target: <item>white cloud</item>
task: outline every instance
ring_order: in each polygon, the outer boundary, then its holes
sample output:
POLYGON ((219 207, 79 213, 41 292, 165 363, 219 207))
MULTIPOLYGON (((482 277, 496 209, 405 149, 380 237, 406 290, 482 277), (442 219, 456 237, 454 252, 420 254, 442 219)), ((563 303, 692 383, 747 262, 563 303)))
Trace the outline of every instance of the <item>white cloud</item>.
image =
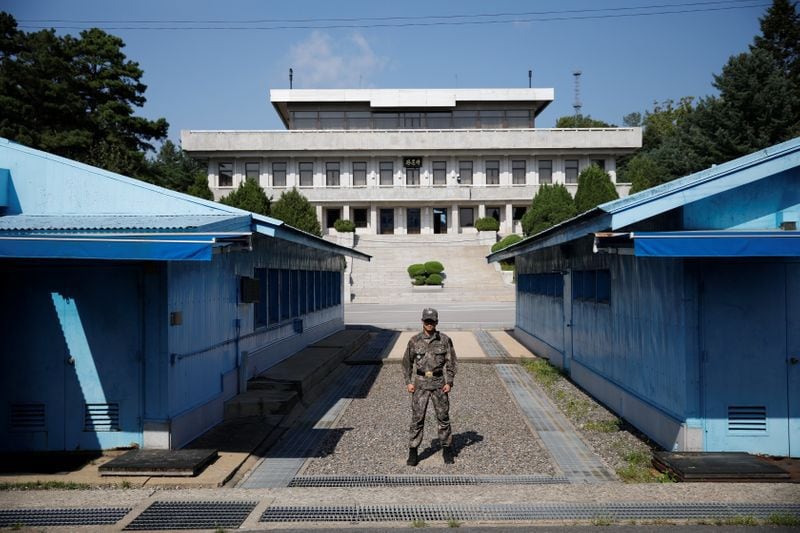
POLYGON ((387 61, 375 53, 363 35, 355 33, 344 39, 334 39, 330 34, 315 30, 307 39, 293 46, 289 54, 290 64, 294 72, 295 88, 351 88, 366 87, 370 85, 369 79, 383 69, 387 61))

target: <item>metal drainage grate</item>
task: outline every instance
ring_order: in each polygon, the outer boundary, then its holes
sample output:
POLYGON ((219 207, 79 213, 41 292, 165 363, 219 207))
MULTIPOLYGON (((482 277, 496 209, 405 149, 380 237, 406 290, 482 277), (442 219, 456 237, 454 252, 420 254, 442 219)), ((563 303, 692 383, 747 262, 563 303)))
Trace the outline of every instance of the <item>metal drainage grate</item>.
POLYGON ((479 505, 412 505, 322 506, 302 507, 282 506, 268 507, 260 517, 260 522, 380 522, 445 521, 449 520, 480 521, 591 520, 596 519, 619 520, 655 520, 662 519, 685 520, 733 518, 743 516, 765 519, 775 514, 791 515, 800 517, 800 504, 725 504, 721 503, 649 504, 638 503, 600 504, 596 503, 546 504, 479 505))
POLYGON ((491 333, 485 330, 479 330, 474 332, 474 334, 481 348, 488 357, 493 358, 508 358, 511 356, 508 352, 497 340, 491 333))
POLYGON ((115 524, 130 512, 132 508, 69 508, 67 509, 24 509, 0 510, 0 527, 35 526, 72 526, 95 525, 108 525, 115 524))
POLYGON ((454 475, 430 476, 408 475, 369 475, 353 476, 343 475, 341 476, 295 476, 290 483, 288 487, 354 487, 405 486, 467 486, 488 484, 519 485, 564 484, 569 483, 568 478, 561 476, 531 475, 509 476, 488 476, 468 475, 458 476, 454 475))
POLYGON ((123 529, 128 530, 157 530, 190 529, 239 528, 258 502, 245 501, 210 502, 206 501, 187 502, 154 502, 123 529))

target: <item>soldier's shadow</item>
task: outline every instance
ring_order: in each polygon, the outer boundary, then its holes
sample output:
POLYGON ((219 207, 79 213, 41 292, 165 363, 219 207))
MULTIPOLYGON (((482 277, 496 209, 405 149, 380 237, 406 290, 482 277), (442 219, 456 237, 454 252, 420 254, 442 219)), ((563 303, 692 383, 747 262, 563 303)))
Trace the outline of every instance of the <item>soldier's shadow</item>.
MULTIPOLYGON (((453 441, 452 445, 453 449, 453 455, 457 457, 462 450, 467 447, 485 440, 483 436, 474 431, 467 431, 461 433, 453 434, 453 441)), ((433 456, 441 451, 441 446, 438 438, 431 439, 429 447, 419 453, 419 460, 421 461, 426 458, 433 456)))

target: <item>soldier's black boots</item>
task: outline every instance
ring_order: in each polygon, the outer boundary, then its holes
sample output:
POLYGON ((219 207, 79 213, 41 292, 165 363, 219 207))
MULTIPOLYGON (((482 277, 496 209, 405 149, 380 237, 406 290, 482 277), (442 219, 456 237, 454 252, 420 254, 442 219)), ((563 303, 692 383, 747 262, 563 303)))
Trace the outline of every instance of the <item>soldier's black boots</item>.
POLYGON ((454 457, 452 452, 452 448, 449 446, 444 446, 442 447, 442 451, 443 459, 445 464, 454 464, 454 457))
POLYGON ((418 462, 418 449, 416 448, 409 448, 409 453, 407 461, 407 465, 410 466, 417 466, 418 462))

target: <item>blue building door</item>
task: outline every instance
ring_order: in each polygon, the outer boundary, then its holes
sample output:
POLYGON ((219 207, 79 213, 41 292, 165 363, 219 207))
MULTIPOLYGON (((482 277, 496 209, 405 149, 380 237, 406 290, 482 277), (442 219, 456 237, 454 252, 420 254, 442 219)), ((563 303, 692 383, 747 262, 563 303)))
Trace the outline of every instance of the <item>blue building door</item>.
POLYGON ((4 349, 1 362, 4 370, 0 382, 9 409, 0 415, 0 432, 9 437, 0 444, 0 449, 12 451, 33 450, 88 450, 142 444, 141 413, 141 367, 143 339, 139 268, 134 267, 78 265, 53 267, 37 264, 0 267, 1 289, 0 331, 8 349, 4 349))
POLYGON ((703 359, 703 387, 706 451, 741 451, 781 456, 790 455, 790 440, 797 440, 798 392, 797 370, 790 368, 787 340, 798 335, 797 317, 800 305, 787 280, 787 264, 740 263, 704 266, 701 302, 701 347, 703 359), (789 422, 793 420, 795 425, 791 435, 789 422))

